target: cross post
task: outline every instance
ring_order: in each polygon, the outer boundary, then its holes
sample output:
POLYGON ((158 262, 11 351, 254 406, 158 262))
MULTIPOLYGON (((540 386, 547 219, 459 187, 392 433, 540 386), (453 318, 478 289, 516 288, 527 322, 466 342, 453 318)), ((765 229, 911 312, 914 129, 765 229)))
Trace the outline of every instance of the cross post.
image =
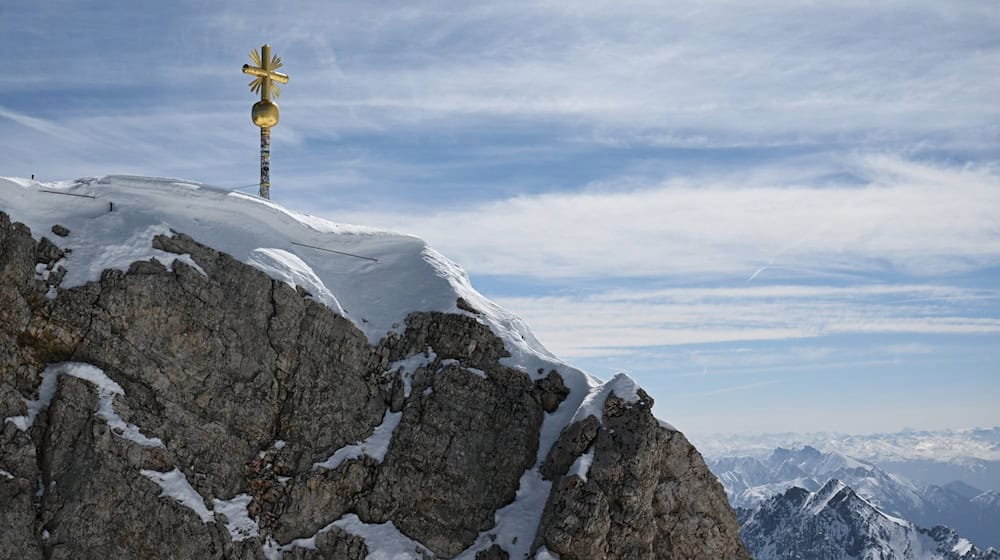
POLYGON ((260 92, 261 99, 252 107, 252 120, 260 129, 260 180, 259 193, 262 198, 269 199, 270 184, 269 175, 270 141, 270 128, 278 123, 280 115, 278 105, 271 100, 272 94, 276 99, 280 94, 280 88, 275 82, 288 84, 288 75, 275 71, 283 65, 279 57, 271 55, 271 49, 269 45, 265 44, 261 47, 259 55, 255 49, 250 52, 250 59, 256 65, 244 64, 242 68, 243 73, 255 77, 249 84, 252 92, 260 92))

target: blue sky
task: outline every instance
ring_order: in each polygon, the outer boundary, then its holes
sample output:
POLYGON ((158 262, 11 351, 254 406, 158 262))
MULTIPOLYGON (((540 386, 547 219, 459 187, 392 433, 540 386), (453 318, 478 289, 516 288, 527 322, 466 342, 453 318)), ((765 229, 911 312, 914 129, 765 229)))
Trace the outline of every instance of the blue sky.
POLYGON ((248 114, 253 99, 239 70, 249 50, 268 41, 292 78, 279 100, 283 118, 272 134, 272 198, 291 207, 342 221, 382 226, 420 235, 464 267, 482 292, 523 316, 554 353, 602 377, 629 370, 656 398, 656 412, 689 433, 832 430, 858 433, 912 428, 956 428, 1000 425, 1000 64, 1000 24, 994 2, 601 2, 280 2, 80 2, 37 0, 0 4, 0 44, 8 60, 0 79, 0 174, 56 179, 117 173, 170 176, 235 187, 257 182, 257 136, 248 114))

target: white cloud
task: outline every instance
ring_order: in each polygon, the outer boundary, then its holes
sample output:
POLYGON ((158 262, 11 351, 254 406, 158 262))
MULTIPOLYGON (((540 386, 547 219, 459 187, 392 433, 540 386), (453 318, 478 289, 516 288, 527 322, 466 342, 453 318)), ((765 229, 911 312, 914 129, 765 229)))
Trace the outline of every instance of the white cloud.
MULTIPOLYGON (((101 87, 162 89, 148 103, 176 107, 185 99, 204 99, 209 107, 230 107, 243 84, 237 69, 247 51, 266 37, 283 57, 293 80, 286 90, 291 108, 285 121, 311 135, 329 138, 346 131, 379 131, 391 135, 408 128, 444 134, 465 128, 510 126, 518 118, 529 127, 565 128, 563 139, 638 145, 681 146, 893 144, 900 149, 925 144, 984 148, 994 144, 1000 110, 994 100, 1000 79, 995 71, 1000 55, 993 39, 1000 27, 989 6, 976 2, 801 3, 790 0, 766 2, 589 2, 585 5, 509 0, 476 6, 465 2, 385 2, 376 7, 352 3, 286 4, 277 12, 262 0, 231 5, 211 4, 188 10, 92 12, 27 4, 10 9, 10 17, 0 19, 0 36, 23 42, 33 56, 12 58, 0 82, 5 91, 30 95, 30 91, 101 87), (80 40, 81 29, 114 30, 111 43, 80 40), (252 15, 264 11, 270 14, 264 21, 252 15)), ((62 104, 67 113, 93 111, 94 103, 81 95, 62 104)))
MULTIPOLYGON (((710 289, 706 288, 601 292, 585 296, 499 298, 498 303, 520 314, 531 325, 539 339, 555 354, 574 359, 611 356, 640 351, 644 347, 661 347, 708 343, 802 339, 845 334, 1000 334, 1000 319, 975 316, 982 305, 996 305, 1000 298, 1000 292, 936 286, 859 286, 845 287, 821 286, 772 286, 710 289)), ((799 364, 826 361, 833 350, 813 347, 783 348, 779 361, 775 356, 710 352, 690 355, 687 361, 701 369, 731 368, 737 363, 744 369, 753 367, 767 370, 789 361, 799 364)), ((890 356, 928 351, 925 345, 905 344, 884 349, 890 356)))
POLYGON ((653 188, 623 192, 608 191, 520 196, 467 207, 437 209, 430 212, 340 214, 339 218, 360 223, 379 224, 423 236, 474 274, 521 275, 539 278, 640 277, 754 279, 842 274, 898 272, 920 276, 977 270, 1000 263, 1000 177, 987 169, 946 168, 885 157, 867 157, 844 169, 865 177, 866 183, 820 186, 757 183, 734 176, 672 180, 653 188))

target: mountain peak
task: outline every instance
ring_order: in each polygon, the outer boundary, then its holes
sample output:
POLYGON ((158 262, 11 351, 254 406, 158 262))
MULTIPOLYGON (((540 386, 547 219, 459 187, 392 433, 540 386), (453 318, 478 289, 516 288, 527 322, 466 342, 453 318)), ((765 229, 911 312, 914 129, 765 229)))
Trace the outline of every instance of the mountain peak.
POLYGON ((0 407, 7 436, 0 443, 0 492, 4 497, 0 557, 149 558, 419 558, 582 558, 679 556, 749 560, 724 494, 684 435, 652 417, 652 399, 623 373, 605 384, 551 356, 534 338, 524 322, 476 292, 463 270, 418 238, 311 217, 258 198, 185 181, 116 176, 60 183, 0 179, 0 407), (613 517, 591 505, 616 503, 613 517), (659 496, 670 496, 671 508, 660 507, 659 496))

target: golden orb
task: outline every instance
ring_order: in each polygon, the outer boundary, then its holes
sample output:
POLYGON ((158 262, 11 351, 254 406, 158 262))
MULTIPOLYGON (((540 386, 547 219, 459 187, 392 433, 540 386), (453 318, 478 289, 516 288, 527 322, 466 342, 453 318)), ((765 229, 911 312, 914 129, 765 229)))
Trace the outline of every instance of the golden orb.
POLYGON ((255 125, 262 128, 268 128, 273 127, 279 122, 279 108, 277 104, 269 100, 261 100, 253 105, 252 110, 252 119, 255 125))

